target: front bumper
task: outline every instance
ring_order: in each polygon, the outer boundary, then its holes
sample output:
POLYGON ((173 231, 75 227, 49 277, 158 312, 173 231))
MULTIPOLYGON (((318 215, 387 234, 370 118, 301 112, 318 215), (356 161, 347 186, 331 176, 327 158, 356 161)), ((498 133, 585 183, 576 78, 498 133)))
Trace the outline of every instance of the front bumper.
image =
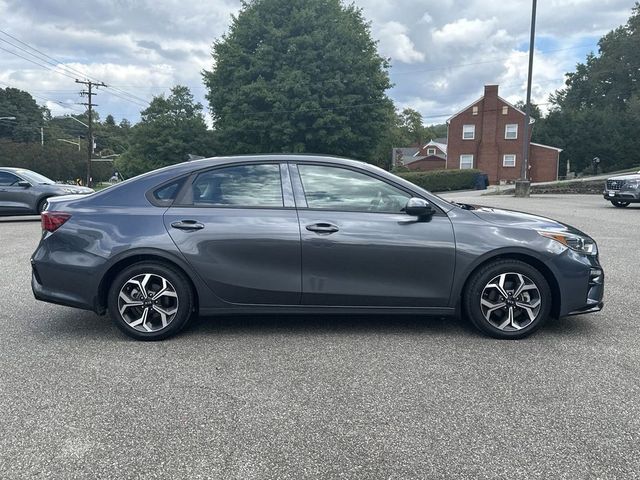
POLYGON ((640 190, 603 190, 603 199, 610 201, 616 201, 623 202, 636 203, 640 202, 640 190))
POLYGON ((573 309, 566 314, 569 316, 597 312, 603 309, 604 304, 603 300, 604 292, 604 273, 601 267, 597 266, 590 269, 586 299, 586 303, 582 306, 573 309))

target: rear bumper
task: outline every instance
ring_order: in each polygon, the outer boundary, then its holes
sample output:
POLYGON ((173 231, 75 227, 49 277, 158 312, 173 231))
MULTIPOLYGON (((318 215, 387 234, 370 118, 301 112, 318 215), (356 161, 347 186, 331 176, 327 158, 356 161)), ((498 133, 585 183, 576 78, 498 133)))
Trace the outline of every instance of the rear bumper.
MULTIPOLYGON (((32 273, 31 284, 33 295, 38 300, 60 305, 93 311, 98 313, 95 305, 94 296, 87 295, 88 298, 83 297, 82 294, 78 293, 62 288, 66 279, 64 274, 58 276, 57 281, 52 281, 50 269, 48 265, 40 265, 31 258, 32 273), (42 271, 45 274, 41 275, 42 271)), ((88 290, 79 290, 86 292, 88 290)))
POLYGON ((52 290, 45 287, 37 280, 36 274, 32 272, 31 286, 35 299, 50 303, 94 311, 93 305, 88 304, 82 299, 64 292, 52 290))

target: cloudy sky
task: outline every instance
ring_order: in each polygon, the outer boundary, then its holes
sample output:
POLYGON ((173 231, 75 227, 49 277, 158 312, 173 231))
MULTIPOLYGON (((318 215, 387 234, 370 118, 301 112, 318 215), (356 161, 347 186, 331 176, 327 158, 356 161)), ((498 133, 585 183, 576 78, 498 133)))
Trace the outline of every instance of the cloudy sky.
MULTIPOLYGON (((95 100, 102 118, 111 112, 118 121, 124 117, 137 122, 140 111, 153 96, 168 91, 175 83, 189 86, 197 99, 206 105, 200 71, 211 66, 210 47, 213 41, 227 31, 231 17, 240 7, 240 0, 61 0, 0 0, 0 87, 12 86, 29 91, 56 115, 81 111, 78 85, 74 83, 75 73, 84 73, 115 88, 101 89, 95 100), (13 55, 10 51, 37 62, 40 66, 13 55), (28 52, 41 56, 34 59, 28 52), (56 67, 58 60, 65 68, 56 67)), ((354 0, 368 19, 382 55, 391 58, 393 88, 389 93, 399 108, 411 107, 421 112, 426 124, 439 123, 478 97, 485 83, 499 83, 501 96, 513 102, 524 99, 527 73, 527 56, 531 1, 456 0, 354 0)), ((538 4, 536 51, 534 70, 533 100, 542 104, 547 102, 549 93, 563 85, 565 72, 569 71, 591 51, 597 51, 597 41, 605 33, 626 21, 633 5, 633 0, 541 0, 538 4)))

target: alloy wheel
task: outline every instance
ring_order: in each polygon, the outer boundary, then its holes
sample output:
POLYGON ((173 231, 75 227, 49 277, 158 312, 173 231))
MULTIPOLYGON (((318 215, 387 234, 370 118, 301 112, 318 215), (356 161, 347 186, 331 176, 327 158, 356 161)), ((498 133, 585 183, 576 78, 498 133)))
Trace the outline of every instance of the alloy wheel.
POLYGON ((132 328, 141 332, 156 332, 165 328, 174 320, 178 311, 178 296, 174 287, 167 279, 158 274, 144 273, 135 276, 126 281, 120 290, 118 298, 118 310, 123 320, 132 328))
POLYGON ((536 319, 541 309, 542 300, 539 288, 530 278, 520 273, 508 272, 497 276, 487 283, 482 292, 480 300, 480 305, 483 316, 493 327, 503 331, 518 331, 532 324, 536 319))

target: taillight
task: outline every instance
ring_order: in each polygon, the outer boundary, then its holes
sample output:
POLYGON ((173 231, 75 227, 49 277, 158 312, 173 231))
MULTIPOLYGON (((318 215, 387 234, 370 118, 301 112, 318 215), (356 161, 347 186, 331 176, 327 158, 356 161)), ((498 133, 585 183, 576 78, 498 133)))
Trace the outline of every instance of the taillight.
POLYGON ((67 213, 52 211, 44 211, 41 215, 41 221, 42 229, 49 232, 54 232, 68 220, 71 218, 71 215, 67 213))

